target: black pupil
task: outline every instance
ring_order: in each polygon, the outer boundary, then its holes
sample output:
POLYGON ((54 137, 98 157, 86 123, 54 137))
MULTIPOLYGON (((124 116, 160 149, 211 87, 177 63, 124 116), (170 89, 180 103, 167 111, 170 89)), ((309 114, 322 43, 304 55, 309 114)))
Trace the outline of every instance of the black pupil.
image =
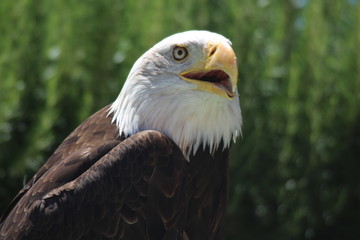
POLYGON ((178 50, 178 54, 180 57, 183 53, 183 52, 180 48, 180 50, 178 50))

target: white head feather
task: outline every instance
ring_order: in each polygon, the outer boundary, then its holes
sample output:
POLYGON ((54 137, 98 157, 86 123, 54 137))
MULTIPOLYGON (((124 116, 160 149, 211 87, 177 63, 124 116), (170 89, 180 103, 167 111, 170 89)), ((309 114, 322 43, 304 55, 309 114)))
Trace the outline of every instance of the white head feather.
POLYGON ((140 57, 134 65, 116 101, 112 104, 110 112, 114 113, 113 120, 118 126, 120 132, 128 136, 144 130, 157 130, 168 136, 177 144, 188 160, 191 154, 195 154, 201 145, 210 147, 211 152, 215 152, 222 140, 225 148, 240 135, 242 120, 237 90, 234 99, 228 99, 206 91, 195 90, 193 83, 186 81, 179 77, 180 73, 185 71, 203 57, 207 44, 211 41, 225 42, 230 45, 230 41, 221 35, 205 31, 189 31, 170 36, 157 44, 140 57), (172 49, 178 45, 186 45, 189 51, 189 57, 184 61, 180 62, 173 60, 172 49))

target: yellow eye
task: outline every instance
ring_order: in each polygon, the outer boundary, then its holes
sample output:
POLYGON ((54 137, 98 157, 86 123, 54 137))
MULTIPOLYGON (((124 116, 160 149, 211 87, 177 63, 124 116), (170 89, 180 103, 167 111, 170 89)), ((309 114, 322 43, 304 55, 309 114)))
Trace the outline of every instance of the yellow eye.
POLYGON ((180 47, 178 46, 173 49, 173 58, 177 61, 183 60, 184 59, 188 56, 188 52, 186 48, 184 47, 180 47))

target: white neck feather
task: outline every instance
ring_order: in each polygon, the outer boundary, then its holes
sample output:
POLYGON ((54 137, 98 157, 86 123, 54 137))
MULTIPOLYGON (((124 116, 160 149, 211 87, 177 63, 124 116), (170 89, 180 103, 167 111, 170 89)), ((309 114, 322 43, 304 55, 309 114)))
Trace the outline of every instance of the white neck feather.
MULTIPOLYGON (((169 85, 165 84, 156 86, 152 85, 152 81, 141 76, 133 76, 135 79, 128 79, 123 88, 116 101, 112 104, 110 112, 114 112, 113 120, 117 125, 120 132, 128 136, 144 130, 156 130, 162 132, 173 140, 180 148, 187 159, 192 155, 194 155, 201 145, 210 147, 212 153, 217 150, 221 140, 225 149, 241 134, 241 114, 238 97, 231 101, 217 95, 208 92, 191 90, 180 87, 171 92, 168 92, 169 88, 162 85, 169 85)), ((173 81, 167 80, 171 85, 173 81)), ((180 78, 176 81, 182 81, 180 78)))

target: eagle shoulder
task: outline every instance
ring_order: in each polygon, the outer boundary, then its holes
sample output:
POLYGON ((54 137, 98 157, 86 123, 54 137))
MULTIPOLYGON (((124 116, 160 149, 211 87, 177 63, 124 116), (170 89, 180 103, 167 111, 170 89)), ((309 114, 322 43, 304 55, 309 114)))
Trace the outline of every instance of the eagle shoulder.
MULTIPOLYGON (((114 237, 118 239, 125 237, 144 239, 158 239, 178 222, 184 206, 181 202, 186 202, 182 189, 184 178, 183 173, 187 163, 183 156, 181 151, 171 139, 156 131, 145 131, 134 135, 122 141, 118 139, 108 140, 104 144, 91 148, 89 143, 75 150, 68 150, 69 154, 64 154, 69 141, 65 140, 54 154, 60 153, 64 157, 55 161, 52 166, 48 164, 41 176, 33 182, 4 220, 0 235, 6 238, 47 239, 50 235, 52 239, 97 239, 103 237, 114 237), (155 226, 156 224, 156 229, 149 227, 148 231, 144 232, 135 231, 141 226, 155 226), (148 201, 148 199, 157 199, 157 201, 148 201)), ((70 139, 80 131, 75 131, 67 138, 70 139)), ((81 125, 85 132, 91 130, 81 125)), ((77 139, 83 139, 83 135, 77 139)))

